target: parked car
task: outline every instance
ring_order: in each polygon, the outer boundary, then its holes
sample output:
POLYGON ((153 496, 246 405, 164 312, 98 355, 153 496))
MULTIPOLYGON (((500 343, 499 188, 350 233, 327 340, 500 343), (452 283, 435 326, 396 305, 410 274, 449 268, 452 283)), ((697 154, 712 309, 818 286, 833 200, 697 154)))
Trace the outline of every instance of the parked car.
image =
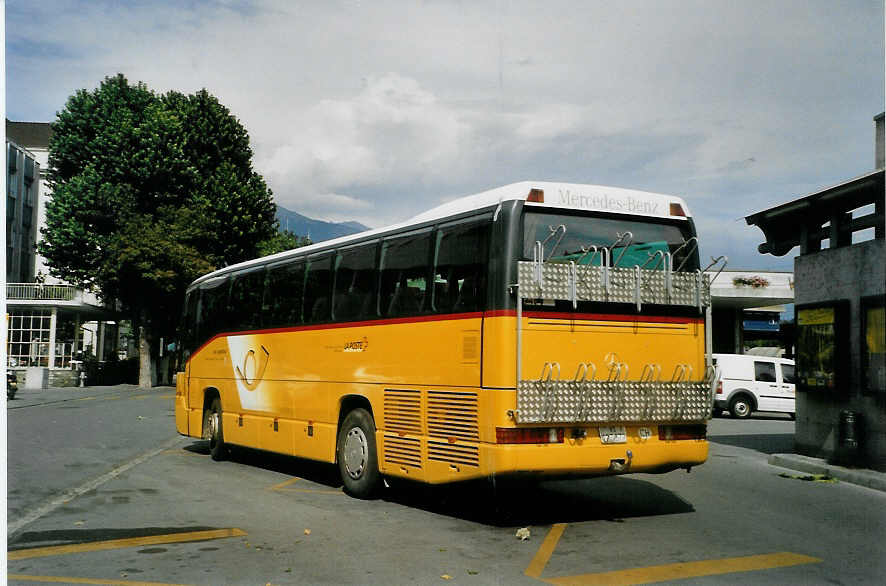
POLYGON ((729 411, 733 417, 741 419, 749 417, 754 411, 785 412, 795 419, 795 365, 792 359, 736 354, 714 354, 713 359, 720 372, 714 403, 714 416, 718 415, 725 411, 729 411))

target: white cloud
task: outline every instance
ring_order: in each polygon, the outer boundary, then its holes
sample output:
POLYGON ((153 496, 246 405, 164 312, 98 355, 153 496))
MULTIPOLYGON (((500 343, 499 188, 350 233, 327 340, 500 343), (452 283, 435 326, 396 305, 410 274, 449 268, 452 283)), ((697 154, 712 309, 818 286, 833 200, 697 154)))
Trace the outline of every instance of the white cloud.
POLYGON ((756 262, 757 230, 735 221, 748 213, 865 172, 872 167, 871 118, 884 108, 883 3, 857 1, 843 9, 832 3, 789 0, 770 4, 677 0, 621 3, 574 1, 550 2, 305 2, 267 1, 135 3, 87 2, 13 4, 7 7, 7 107, 11 120, 49 120, 75 89, 95 87, 104 76, 120 72, 159 91, 208 89, 233 111, 251 133, 258 171, 264 175, 283 206, 323 219, 354 219, 375 226, 407 218, 448 198, 528 178, 598 183, 675 193, 686 197, 713 249, 751 246, 748 261, 756 262))

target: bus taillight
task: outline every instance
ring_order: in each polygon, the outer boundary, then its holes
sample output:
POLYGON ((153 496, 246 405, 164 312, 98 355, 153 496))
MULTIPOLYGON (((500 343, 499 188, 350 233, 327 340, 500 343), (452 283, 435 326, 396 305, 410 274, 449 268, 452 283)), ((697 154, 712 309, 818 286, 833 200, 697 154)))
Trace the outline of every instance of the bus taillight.
POLYGON ((723 386, 722 381, 718 381, 716 392, 717 395, 722 395, 723 393, 723 386))
POLYGON ((561 428, 496 428, 496 443, 501 444, 542 444, 563 443, 564 439, 564 430, 561 428))

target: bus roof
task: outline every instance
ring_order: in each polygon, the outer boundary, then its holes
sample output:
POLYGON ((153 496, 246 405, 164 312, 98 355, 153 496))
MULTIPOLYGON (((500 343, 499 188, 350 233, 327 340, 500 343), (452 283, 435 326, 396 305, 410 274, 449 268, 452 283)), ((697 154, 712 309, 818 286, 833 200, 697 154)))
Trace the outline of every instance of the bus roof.
POLYGON ((497 188, 477 194, 459 198, 434 208, 411 219, 409 223, 417 223, 442 218, 476 209, 483 208, 503 201, 516 200, 526 201, 530 193, 534 190, 539 191, 535 197, 539 202, 529 198, 528 205, 537 205, 548 207, 624 214, 655 217, 685 219, 690 216, 685 201, 679 197, 649 192, 607 186, 537 181, 525 181, 497 188), (676 215, 671 204, 678 204, 682 213, 676 215))
POLYGON ((525 201, 527 206, 540 207, 546 209, 563 209, 613 213, 650 217, 687 220, 691 216, 684 200, 680 197, 636 190, 605 186, 538 181, 522 181, 472 195, 461 197, 433 208, 401 223, 353 234, 229 266, 200 277, 193 282, 189 288, 218 276, 307 254, 336 247, 410 227, 428 223, 476 210, 489 208, 499 203, 512 200, 525 201))

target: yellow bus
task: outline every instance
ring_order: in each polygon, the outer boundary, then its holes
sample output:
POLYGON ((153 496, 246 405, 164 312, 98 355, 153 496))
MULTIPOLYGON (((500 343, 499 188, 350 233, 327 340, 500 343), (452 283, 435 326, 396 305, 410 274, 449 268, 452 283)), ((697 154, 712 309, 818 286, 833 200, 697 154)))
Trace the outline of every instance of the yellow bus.
POLYGON ((181 341, 183 371, 177 374, 175 423, 180 434, 209 440, 212 458, 222 459, 231 444, 337 464, 345 491, 362 499, 374 494, 383 478, 400 477, 435 484, 492 476, 583 477, 640 472, 663 472, 702 464, 707 458, 706 423, 712 411, 713 374, 710 365, 710 283, 699 265, 695 226, 684 201, 678 197, 600 186, 525 181, 453 201, 398 225, 328 241, 227 267, 197 279, 187 290, 181 341))

